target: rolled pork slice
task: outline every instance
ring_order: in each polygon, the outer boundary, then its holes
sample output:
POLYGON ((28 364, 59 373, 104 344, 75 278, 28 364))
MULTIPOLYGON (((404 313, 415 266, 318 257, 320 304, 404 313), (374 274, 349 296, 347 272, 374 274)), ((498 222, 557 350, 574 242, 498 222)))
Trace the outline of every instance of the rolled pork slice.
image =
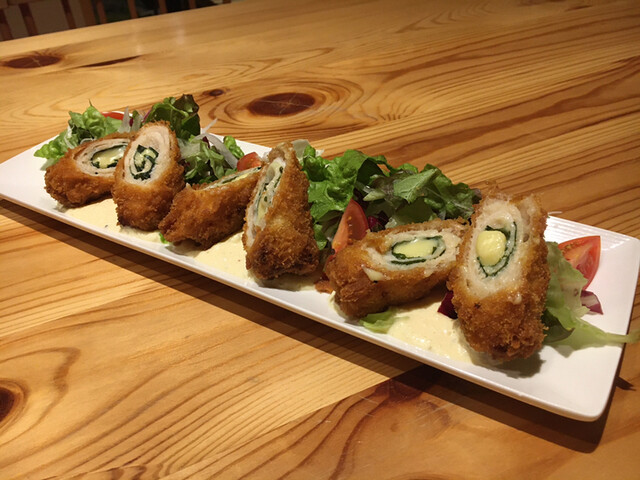
POLYGON ((180 163, 180 151, 175 134, 167 122, 154 122, 145 125, 139 130, 131 141, 122 159, 116 168, 115 177, 112 193, 116 206, 118 220, 121 225, 133 227, 148 231, 157 229, 160 222, 169 212, 173 198, 184 186, 183 167, 180 163))
POLYGON ((114 174, 117 164, 122 157, 130 141, 130 135, 115 133, 93 141, 87 142, 67 151, 65 155, 55 164, 47 168, 45 175, 45 188, 48 193, 61 204, 67 207, 79 207, 99 199, 109 196, 114 182, 114 174))
POLYGON ((467 225, 457 221, 440 219, 422 223, 404 225, 377 232, 369 232, 363 239, 352 244, 339 251, 334 258, 328 261, 325 267, 325 272, 335 292, 335 301, 346 315, 357 318, 382 311, 391 306, 401 305, 425 297, 436 285, 444 283, 455 263, 462 237, 467 229, 467 225))
POLYGON ((267 165, 263 167, 251 200, 247 207, 245 224, 243 234, 243 243, 246 253, 246 267, 258 278, 264 280, 273 279, 287 273, 301 275, 309 274, 318 268, 319 261, 319 251, 314 235, 308 199, 309 182, 299 163, 291 143, 284 143, 271 150, 267 157, 267 165))
POLYGON ((212 183, 187 186, 175 196, 169 214, 159 223, 159 228, 166 240, 177 243, 187 240, 193 240, 204 248, 208 248, 232 234, 242 229, 244 223, 245 211, 259 177, 261 167, 256 167, 226 176, 212 183))
POLYGON ((547 248, 544 238, 547 215, 535 196, 515 198, 505 194, 497 193, 485 197, 480 203, 471 220, 473 228, 467 232, 457 260, 447 284, 453 293, 453 303, 463 332, 468 342, 475 350, 487 353, 497 360, 508 360, 528 357, 541 348, 545 333, 541 318, 544 309, 549 278, 549 268, 547 262, 547 248))

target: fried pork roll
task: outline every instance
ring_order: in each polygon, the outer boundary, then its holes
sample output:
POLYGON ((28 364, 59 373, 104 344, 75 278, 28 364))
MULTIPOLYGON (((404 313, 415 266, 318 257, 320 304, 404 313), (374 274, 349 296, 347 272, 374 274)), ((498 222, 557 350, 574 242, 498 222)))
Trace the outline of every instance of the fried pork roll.
POLYGON ((302 275, 309 274, 317 268, 319 261, 319 251, 314 236, 308 200, 309 181, 301 168, 291 143, 284 143, 271 150, 267 159, 267 165, 263 167, 251 201, 247 207, 243 237, 243 243, 246 253, 246 266, 257 278, 265 280, 272 279, 287 273, 302 275))
POLYGON ((129 134, 111 134, 100 139, 84 143, 70 150, 55 164, 47 168, 45 175, 45 189, 53 198, 66 207, 78 207, 109 195, 114 181, 114 173, 117 163, 122 157, 129 143, 129 134))
POLYGON ((325 272, 335 292, 335 300, 345 314, 352 317, 362 317, 368 314, 380 312, 390 306, 403 304, 426 296, 432 288, 445 281, 454 265, 460 244, 467 226, 455 220, 434 220, 428 222, 404 225, 373 233, 369 232, 363 239, 352 244, 339 251, 325 266, 325 272))
POLYGON ((245 212, 259 177, 261 166, 229 175, 211 183, 192 186, 188 185, 174 197, 172 205, 168 215, 159 223, 159 228, 166 240, 176 243, 187 239, 192 240, 205 248, 209 248, 231 234, 240 230, 244 223, 245 212))
POLYGON ((453 302, 463 332, 468 342, 475 350, 488 353, 495 359, 504 360, 528 357, 541 348, 544 337, 544 329, 541 318, 544 309, 549 278, 549 268, 546 260, 547 247, 543 237, 546 225, 546 213, 533 195, 515 200, 504 194, 495 194, 486 197, 478 206, 471 220, 473 228, 467 232, 455 266, 448 281, 448 287, 453 293, 453 302))
POLYGON ((149 231, 157 228, 159 223, 168 214, 174 195, 184 187, 183 168, 180 163, 180 151, 175 134, 166 122, 155 122, 144 125, 132 139, 122 159, 117 165, 112 193, 116 206, 118 220, 121 225, 130 226, 149 231))

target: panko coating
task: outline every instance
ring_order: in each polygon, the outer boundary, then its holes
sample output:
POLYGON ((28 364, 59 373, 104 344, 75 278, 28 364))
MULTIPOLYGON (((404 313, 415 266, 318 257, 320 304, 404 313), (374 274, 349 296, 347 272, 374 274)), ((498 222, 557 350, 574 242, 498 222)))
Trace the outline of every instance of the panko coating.
POLYGON ((419 299, 427 295, 432 288, 439 284, 444 283, 455 263, 462 237, 467 229, 467 225, 455 220, 437 220, 427 222, 400 226, 377 232, 368 232, 364 238, 342 249, 325 265, 325 272, 335 292, 335 300, 343 312, 350 317, 360 317, 385 310, 389 306, 399 305, 419 299))
POLYGON ((160 222, 169 212, 173 198, 184 186, 183 167, 180 163, 180 151, 175 134, 167 122, 153 122, 143 126, 132 139, 123 157, 116 167, 114 184, 112 188, 112 195, 116 205, 118 221, 121 225, 133 227, 148 231, 157 229, 160 222))
POLYGON ((122 157, 129 143, 130 135, 115 133, 93 141, 87 142, 67 151, 63 157, 56 163, 47 168, 45 175, 45 189, 53 198, 66 207, 79 207, 96 200, 109 196, 114 182, 114 173, 117 164, 122 157))
POLYGON ((487 353, 495 359, 506 361, 511 359, 528 357, 540 349, 545 335, 545 328, 541 320, 550 276, 547 260, 547 248, 544 238, 547 215, 535 196, 512 198, 505 194, 495 193, 483 198, 471 219, 472 227, 466 234, 455 266, 446 285, 453 293, 453 304, 466 340, 475 350, 487 353))
POLYGON ((247 205, 251 198, 260 173, 260 167, 231 174, 211 183, 192 186, 188 185, 174 197, 169 214, 160 222, 159 228, 165 239, 171 242, 176 243, 186 240, 192 240, 206 249, 230 235, 242 229, 247 205))
POLYGON ((291 143, 284 143, 271 150, 268 155, 267 165, 262 170, 251 200, 246 211, 246 219, 243 234, 243 243, 246 253, 246 267, 258 278, 264 280, 273 279, 287 273, 302 275, 310 274, 317 269, 319 262, 319 250, 314 236, 312 219, 308 199, 308 179, 302 170, 291 143))

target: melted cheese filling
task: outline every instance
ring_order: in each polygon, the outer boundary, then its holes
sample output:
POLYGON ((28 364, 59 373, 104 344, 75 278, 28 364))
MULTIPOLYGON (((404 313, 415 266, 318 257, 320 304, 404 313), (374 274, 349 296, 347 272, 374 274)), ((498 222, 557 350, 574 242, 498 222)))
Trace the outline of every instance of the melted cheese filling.
POLYGON ((526 219, 516 205, 502 200, 498 200, 486 205, 476 222, 471 241, 472 248, 471 253, 464 264, 465 274, 470 284, 470 288, 480 296, 485 296, 493 293, 498 289, 517 284, 521 276, 520 273, 522 268, 521 261, 524 238, 523 229, 526 219), (487 229, 508 231, 515 225, 513 238, 509 238, 511 251, 508 263, 494 275, 487 275, 478 255, 478 249, 484 254, 488 253, 483 245, 483 237, 487 235, 487 229))
POLYGON ((104 139, 101 141, 97 141, 83 150, 76 160, 78 167, 85 173, 95 176, 112 176, 117 162, 121 159, 128 144, 128 139, 104 139))
POLYGON ((384 253, 380 253, 376 248, 370 247, 365 249, 371 261, 370 267, 379 266, 379 270, 405 270, 413 268, 422 268, 429 271, 437 269, 444 263, 449 263, 455 259, 461 240, 458 236, 448 231, 441 231, 435 230, 420 230, 403 232, 388 236, 383 247, 384 253), (405 262, 399 261, 393 250, 398 250, 398 245, 407 258, 405 262), (433 254, 439 243, 438 236, 442 239, 444 250, 431 258, 428 256, 433 254), (417 260, 424 257, 424 261, 412 262, 411 258, 415 256, 417 260), (425 252, 430 255, 421 257, 425 252))

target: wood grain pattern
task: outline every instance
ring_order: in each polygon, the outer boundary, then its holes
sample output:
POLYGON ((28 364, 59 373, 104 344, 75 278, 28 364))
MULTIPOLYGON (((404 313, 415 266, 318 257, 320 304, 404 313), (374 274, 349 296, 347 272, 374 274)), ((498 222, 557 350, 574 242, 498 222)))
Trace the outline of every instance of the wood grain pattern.
MULTIPOLYGON (((0 479, 15 479, 367 478, 605 478, 635 479, 640 466, 636 452, 640 436, 640 347, 627 346, 610 403, 603 418, 589 424, 560 418, 336 331, 192 273, 100 239, 0 199, 0 479)), ((387 156, 391 163, 436 164, 453 179, 477 186, 493 180, 510 193, 540 193, 546 208, 562 217, 640 238, 640 4, 627 0, 354 1, 247 0, 230 4, 0 43, 0 79, 3 114, 0 118, 0 162, 60 132, 69 110, 82 111, 89 101, 102 110, 148 107, 163 97, 193 92, 200 106, 203 125, 217 117, 216 132, 269 146, 286 139, 306 138, 331 156, 352 147, 387 156)), ((640 295, 636 292, 631 328, 640 328, 640 295)))

